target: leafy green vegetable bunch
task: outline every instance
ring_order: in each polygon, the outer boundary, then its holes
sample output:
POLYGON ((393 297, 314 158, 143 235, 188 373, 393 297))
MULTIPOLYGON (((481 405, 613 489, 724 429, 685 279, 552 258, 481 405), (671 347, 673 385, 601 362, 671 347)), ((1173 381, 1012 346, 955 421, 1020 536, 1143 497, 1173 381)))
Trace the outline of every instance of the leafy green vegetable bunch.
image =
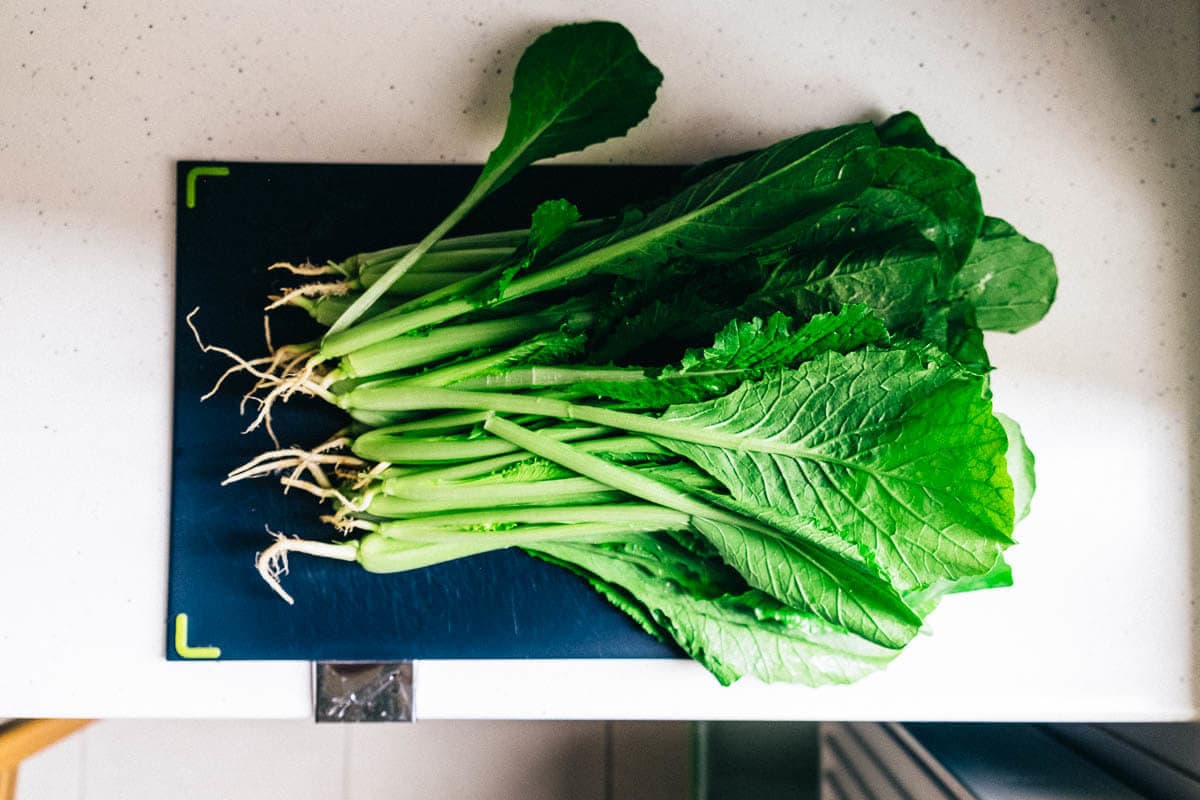
POLYGON ((337 438, 310 451, 274 450, 231 473, 231 481, 285 471, 283 482, 329 500, 328 521, 351 536, 320 542, 281 537, 259 557, 259 572, 283 596, 278 576, 289 552, 341 559, 375 572, 404 571, 513 546, 578 574, 652 635, 676 644, 726 684, 743 676, 816 685, 852 681, 887 664, 920 631, 924 619, 947 593, 1009 584, 1012 576, 1002 556, 1034 490, 1033 460, 1015 423, 993 412, 983 330, 1019 331, 1043 317, 1054 296, 1057 278, 1050 254, 1002 220, 984 216, 973 173, 933 139, 912 113, 812 132, 691 168, 671 195, 609 219, 583 220, 568 200, 551 199, 534 210, 529 229, 450 239, 444 237, 477 204, 529 163, 623 134, 646 116, 662 77, 621 25, 598 22, 554 28, 530 45, 516 69, 506 132, 463 202, 421 241, 319 267, 282 265, 294 272, 328 278, 278 297, 274 305, 301 306, 327 329, 318 341, 284 347, 239 367, 258 375, 265 423, 273 402, 297 392, 323 398, 354 420, 337 438))

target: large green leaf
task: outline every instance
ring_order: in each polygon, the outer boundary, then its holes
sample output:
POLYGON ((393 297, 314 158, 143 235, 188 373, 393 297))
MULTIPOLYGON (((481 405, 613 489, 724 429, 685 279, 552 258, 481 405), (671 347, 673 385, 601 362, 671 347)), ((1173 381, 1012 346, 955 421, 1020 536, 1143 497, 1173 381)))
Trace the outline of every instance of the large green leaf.
POLYGON ((708 503, 736 513, 751 524, 739 524, 718 519, 694 518, 691 526, 707 540, 725 562, 736 569, 751 586, 792 607, 810 611, 873 642, 888 647, 903 647, 919 630, 922 618, 883 578, 871 551, 808 519, 785 513, 758 500, 742 500, 695 483, 687 490, 708 503))
POLYGON ((920 351, 904 349, 821 356, 796 369, 748 384, 714 401, 670 408, 661 419, 674 425, 735 438, 739 445, 722 447, 662 436, 658 443, 684 456, 721 481, 736 500, 770 506, 782 514, 809 520, 867 548, 897 588, 904 590, 987 571, 1010 538, 1013 524, 1013 487, 1005 466, 1006 436, 985 395, 983 378, 959 372, 943 361, 929 363, 920 351))
POLYGON ((868 187, 853 197, 822 208, 753 243, 752 255, 731 260, 719 254, 717 260, 673 259, 654 272, 619 280, 601 313, 597 331, 589 347, 592 362, 639 362, 649 356, 672 361, 682 349, 695 346, 732 319, 766 316, 780 309, 801 318, 856 302, 868 306, 894 330, 902 330, 928 312, 935 286, 947 270, 938 237, 943 238, 943 223, 924 204, 901 191, 868 187))
POLYGON ((818 250, 797 250, 776 252, 759 258, 759 268, 765 272, 762 285, 743 305, 748 313, 763 313, 768 309, 780 309, 800 315, 852 303, 865 305, 882 318, 889 328, 895 330, 915 322, 926 312, 942 267, 942 259, 935 245, 915 231, 897 233, 891 236, 838 242, 835 246, 818 250))
POLYGON ((880 645, 899 648, 912 639, 920 628, 920 619, 887 584, 857 565, 846 555, 854 546, 832 535, 821 537, 832 541, 840 552, 825 551, 790 531, 778 529, 768 532, 755 527, 697 517, 692 522, 694 529, 713 545, 724 560, 742 574, 749 585, 792 607, 808 610, 829 621, 880 645))
POLYGON ((1024 237, 1004 220, 989 217, 985 220, 982 232, 963 268, 953 279, 950 292, 972 307, 977 325, 982 329, 1015 332, 1025 329, 1042 319, 1053 302, 1057 288, 1057 275, 1053 257, 1045 247, 1024 237))
POLYGON ((706 495, 711 481, 694 481, 703 474, 691 467, 678 476, 661 469, 638 470, 616 465, 498 417, 488 417, 484 429, 532 453, 551 460, 594 481, 683 514, 689 526, 713 544, 727 563, 736 567, 750 585, 767 592, 786 604, 807 610, 878 643, 896 648, 905 645, 917 631, 921 622, 903 602, 895 590, 871 568, 855 544, 825 530, 794 530, 792 521, 770 513, 757 518, 741 513, 743 509, 733 506, 733 512, 696 499, 693 495, 706 495))
POLYGON ((814 686, 852 682, 887 665, 900 651, 871 643, 813 615, 783 605, 766 594, 746 587, 732 571, 718 566, 661 535, 648 535, 610 545, 593 545, 546 543, 537 547, 536 554, 575 571, 653 634, 673 639, 682 650, 709 669, 722 684, 729 684, 746 675, 765 682, 786 681, 814 686))
POLYGON ((441 222, 350 305, 329 330, 322 344, 322 356, 338 356, 388 336, 373 332, 367 341, 340 335, 360 318, 439 240, 460 222, 475 206, 533 161, 574 151, 623 134, 647 116, 663 74, 641 53, 632 35, 618 23, 599 21, 555 27, 538 38, 524 51, 515 71, 509 113, 504 135, 487 160, 477 180, 463 200, 441 222))
POLYGON ((733 253, 769 235, 816 209, 863 191, 873 175, 872 160, 879 144, 871 125, 854 125, 812 132, 783 141, 708 176, 641 216, 565 255, 560 261, 581 261, 590 269, 618 272, 643 271, 674 256, 692 253, 733 253))
POLYGON ((941 221, 938 243, 949 256, 943 278, 948 279, 965 261, 980 230, 983 219, 982 206, 974 175, 959 162, 936 155, 924 149, 892 146, 880 149, 876 160, 877 172, 873 185, 904 192, 927 206, 941 221))
POLYGON ((616 363, 620 364, 669 363, 677 361, 688 348, 701 347, 711 342, 714 333, 738 315, 737 304, 759 286, 759 281, 754 269, 747 267, 743 260, 710 262, 676 258, 654 269, 616 278, 611 291, 599 309, 589 344, 589 362, 599 364, 616 363))
POLYGON ((923 202, 900 189, 870 186, 858 194, 807 216, 774 235, 755 244, 755 251, 761 254, 781 250, 791 252, 819 252, 835 249, 844 250, 856 243, 860 244, 877 239, 895 240, 915 232, 934 242, 941 242, 944 238, 941 219, 923 202))
POLYGON ((759 378, 768 370, 781 367, 793 367, 824 352, 848 352, 870 344, 886 344, 887 333, 882 324, 864 305, 847 305, 836 313, 818 314, 797 328, 791 318, 781 313, 774 313, 766 319, 733 320, 718 332, 712 346, 686 351, 679 365, 637 381, 584 380, 572 386, 573 394, 580 396, 590 395, 618 402, 623 409, 661 409, 673 404, 703 401, 726 393, 744 381, 759 378))
POLYGON ((905 147, 925 150, 935 155, 955 161, 960 161, 949 150, 939 143, 930 135, 917 115, 910 111, 901 111, 877 126, 877 132, 884 145, 905 147))
POLYGON ((495 188, 531 162, 580 149, 623 134, 646 117, 662 79, 662 73, 640 52, 631 33, 618 23, 600 21, 559 26, 545 33, 525 50, 515 70, 505 135, 488 158, 479 181, 489 181, 495 188))
POLYGON ((711 346, 687 351, 678 368, 668 368, 663 375, 757 368, 776 366, 793 367, 825 352, 849 352, 871 344, 884 344, 888 337, 881 322, 866 306, 847 304, 836 312, 815 315, 797 328, 793 319, 777 311, 764 319, 756 317, 746 321, 733 320, 717 333, 711 346))

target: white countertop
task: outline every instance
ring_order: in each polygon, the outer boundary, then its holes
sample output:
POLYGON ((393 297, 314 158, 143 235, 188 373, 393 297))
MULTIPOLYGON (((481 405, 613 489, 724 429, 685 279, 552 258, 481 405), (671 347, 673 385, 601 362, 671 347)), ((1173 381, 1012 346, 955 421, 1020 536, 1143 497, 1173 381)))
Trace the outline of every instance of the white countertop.
POLYGON ((362 162, 481 162, 501 132, 512 66, 531 37, 555 22, 604 17, 624 22, 667 77, 650 120, 625 139, 587 150, 576 162, 679 162, 746 149, 807 129, 911 109, 977 173, 986 208, 1052 248, 1061 272, 1060 299, 1045 322, 1016 337, 992 336, 997 407, 1019 419, 1038 457, 1039 495, 1012 551, 1015 588, 950 598, 931 620, 935 635, 920 638, 886 671, 852 686, 815 690, 742 684, 725 690, 690 662, 420 662, 415 673, 418 717, 1176 720, 1200 717, 1200 495, 1200 365, 1193 314, 1200 291, 1200 60, 1200 6, 1192 2, 1037 3, 556 2, 366 3, 78 1, 48 4, 14 0, 0 8, 0 318, 7 381, 0 405, 0 498, 0 716, 307 717, 311 712, 307 665, 299 663, 169 663, 163 660, 170 448, 174 163, 178 159, 362 162))

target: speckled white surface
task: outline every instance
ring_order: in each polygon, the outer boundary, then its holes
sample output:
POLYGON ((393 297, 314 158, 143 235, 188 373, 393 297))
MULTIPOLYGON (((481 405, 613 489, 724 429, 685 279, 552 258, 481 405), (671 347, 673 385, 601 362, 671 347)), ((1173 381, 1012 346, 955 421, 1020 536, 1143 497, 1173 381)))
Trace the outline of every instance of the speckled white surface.
POLYGON ((952 599, 933 617, 934 636, 922 638, 886 672, 852 687, 809 690, 744 685, 721 691, 696 667, 682 663, 421 663, 418 670, 418 714, 427 717, 507 717, 1180 719, 1199 716, 1197 576, 1200 571, 1198 393, 1193 310, 1200 293, 1200 57, 1200 8, 1193 2, 793 3, 588 2, 339 3, 181 3, 90 0, 48 4, 18 0, 0 5, 0 320, 8 384, 0 402, 2 537, 0 564, 0 716, 306 716, 309 706, 307 668, 299 664, 168 664, 162 661, 168 509, 173 162, 181 158, 383 162, 481 160, 500 133, 511 67, 531 35, 554 22, 604 16, 627 24, 667 77, 651 120, 625 139, 587 150, 579 161, 681 161, 745 149, 808 128, 912 108, 978 175, 986 206, 1056 252, 1061 275, 1060 300, 1044 323, 1016 338, 993 337, 997 406, 1020 419, 1039 458, 1040 494, 1013 553, 1015 588, 952 599))

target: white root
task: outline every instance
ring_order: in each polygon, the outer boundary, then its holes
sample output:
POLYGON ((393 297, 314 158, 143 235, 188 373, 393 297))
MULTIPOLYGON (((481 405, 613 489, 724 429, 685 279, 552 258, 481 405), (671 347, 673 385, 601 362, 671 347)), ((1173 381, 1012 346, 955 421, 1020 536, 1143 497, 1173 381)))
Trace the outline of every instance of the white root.
POLYGON ((393 465, 389 462, 379 462, 369 470, 361 473, 353 485, 353 488, 357 490, 361 489, 370 483, 377 477, 393 465))
POLYGON ((283 589, 279 579, 288 572, 288 554, 294 552, 346 561, 357 561, 358 544, 354 542, 340 543, 327 543, 288 537, 281 533, 266 529, 275 539, 274 543, 256 555, 256 568, 260 575, 270 588, 291 605, 295 603, 293 597, 283 589))
POLYGON ((264 339, 268 353, 273 355, 277 352, 273 346, 270 323, 270 315, 264 312, 263 317, 263 327, 264 339))
POLYGON ((285 486, 297 488, 307 492, 321 499, 335 499, 340 505, 337 516, 338 518, 345 513, 353 513, 365 511, 377 492, 366 492, 358 501, 354 501, 344 495, 337 489, 327 486, 323 486, 303 480, 290 478, 284 478, 280 480, 285 486))
POLYGON ((282 397, 285 402, 298 390, 304 393, 309 393, 321 397, 331 403, 336 404, 336 399, 318 382, 313 380, 313 373, 316 366, 311 358, 304 362, 304 366, 299 373, 295 373, 293 377, 286 379, 283 385, 286 387, 282 397))
POLYGON ((338 490, 329 485, 324 485, 303 480, 297 477, 289 476, 280 479, 280 483, 285 486, 285 492, 291 488, 297 488, 323 500, 334 499, 343 504, 348 504, 352 502, 338 490))
MULTIPOLYGON (((293 480, 298 480, 301 472, 307 472, 312 479, 321 487, 325 489, 331 489, 333 484, 326 473, 314 462, 295 467, 289 478, 293 480)), ((290 488, 284 479, 280 479, 284 486, 284 493, 286 494, 290 488)))
POLYGON ((268 297, 272 302, 263 309, 269 311, 289 305, 298 297, 313 297, 336 296, 344 295, 350 291, 351 286, 347 281, 331 282, 316 282, 302 285, 298 287, 285 290, 284 294, 268 297))
MULTIPOLYGON (((268 372, 282 379, 289 375, 294 374, 299 365, 316 354, 316 349, 302 345, 285 345, 277 350, 271 349, 269 338, 269 326, 267 326, 268 346, 273 354, 268 372)), ((243 397, 238 412, 245 416, 246 403, 252 400, 258 403, 261 409, 264 400, 255 395, 258 391, 269 386, 278 385, 276 380, 267 381, 260 379, 243 397)), ((323 389, 327 389, 335 381, 323 379, 318 385, 323 389)))
POLYGON ((279 443, 271 424, 271 409, 276 399, 288 400, 296 391, 306 395, 319 397, 331 403, 337 403, 332 394, 313 378, 314 365, 311 358, 314 352, 294 346, 277 350, 270 356, 252 360, 247 360, 227 348, 204 343, 192 319, 199 310, 197 306, 184 318, 202 352, 217 352, 233 360, 236 364, 225 372, 210 391, 200 399, 206 400, 215 394, 226 377, 237 372, 247 372, 259 380, 243 398, 239 409, 244 413, 246 401, 253 400, 259 404, 259 412, 243 433, 249 433, 265 423, 267 431, 277 447, 279 443), (268 386, 273 388, 261 399, 255 393, 268 386), (295 366, 304 360, 304 368, 298 373, 291 372, 295 366))
POLYGON ((341 449, 347 447, 351 442, 351 438, 342 432, 338 432, 325 442, 312 449, 314 453, 325 453, 331 450, 341 449))
POLYGON ((332 263, 320 266, 307 262, 300 265, 295 265, 288 262, 278 262, 269 266, 267 270, 285 270, 292 274, 302 276, 316 276, 341 274, 340 270, 332 263))
POLYGON ((352 484, 352 488, 361 488, 359 484, 363 471, 361 468, 350 469, 345 466, 334 464, 332 467, 333 474, 340 482, 352 484))
MULTIPOLYGON (((295 467, 289 478, 297 480, 302 472, 307 471, 314 480, 322 487, 327 489, 331 488, 332 484, 325 472, 318 464, 324 463, 332 466, 336 473, 340 467, 348 465, 361 466, 364 462, 352 456, 336 456, 332 457, 325 455, 329 450, 340 449, 348 445, 351 440, 347 437, 340 434, 336 435, 312 450, 313 458, 305 459, 295 467)), ((285 483, 285 493, 291 488, 285 483)))
MULTIPOLYGON (((311 454, 303 451, 291 451, 299 453, 290 457, 280 457, 272 461, 257 464, 247 463, 230 472, 221 485, 226 485, 243 480, 263 477, 289 469, 303 471, 311 465, 316 466, 323 463, 329 465, 337 465, 341 459, 351 458, 340 456, 327 456, 315 457, 311 454)), ((270 455, 280 454, 290 452, 285 450, 271 451, 270 455)))
MULTIPOLYGON (((205 401, 216 395, 226 378, 234 374, 245 371, 251 371, 261 365, 268 365, 273 361, 272 357, 263 357, 247 361, 239 359, 237 363, 226 370, 218 379, 210 390, 201 397, 201 401, 205 401)), ((261 377, 254 389, 251 390, 251 394, 260 387, 266 385, 261 377)), ((244 405, 247 398, 243 396, 242 413, 244 413, 244 405)), ((223 349, 214 347, 213 349, 219 352, 223 349)))
POLYGON ((364 520, 336 515, 323 515, 320 520, 334 526, 338 531, 344 535, 348 535, 360 530, 373 531, 378 529, 377 524, 364 520))
POLYGON ((258 369, 259 365, 272 363, 274 358, 270 356, 251 360, 247 360, 227 348, 204 343, 193 320, 194 316, 198 313, 200 307, 196 307, 184 318, 202 352, 215 352, 226 356, 237 363, 225 372, 210 391, 200 399, 205 400, 213 396, 226 377, 234 372, 245 371, 258 378, 260 382, 277 383, 282 379, 278 376, 258 369))
POLYGON ((274 359, 271 372, 280 371, 284 373, 291 371, 291 368, 301 360, 316 354, 318 348, 311 343, 282 345, 279 349, 274 346, 270 323, 271 319, 270 314, 263 313, 263 328, 264 340, 267 350, 274 359), (283 362, 288 356, 292 356, 291 361, 283 362))
POLYGON ((301 471, 310 465, 346 466, 361 467, 365 462, 351 455, 328 453, 319 448, 311 451, 296 448, 290 448, 270 451, 259 455, 231 471, 223 482, 223 485, 246 479, 260 477, 282 471, 286 469, 299 467, 301 471))
POLYGON ((276 377, 274 387, 262 398, 254 398, 260 405, 260 410, 254 419, 243 432, 249 433, 265 423, 277 446, 278 442, 271 427, 271 410, 276 400, 287 402, 293 394, 298 391, 303 395, 318 397, 332 404, 338 404, 334 395, 311 379, 313 367, 310 360, 301 373, 280 378, 276 377))

